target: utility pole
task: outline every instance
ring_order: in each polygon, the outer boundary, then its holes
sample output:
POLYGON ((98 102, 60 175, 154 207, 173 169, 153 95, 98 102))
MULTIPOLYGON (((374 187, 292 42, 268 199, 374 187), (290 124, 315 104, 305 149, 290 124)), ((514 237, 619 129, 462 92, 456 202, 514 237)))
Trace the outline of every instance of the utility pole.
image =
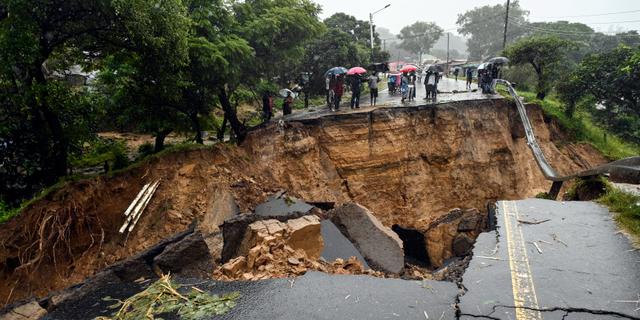
POLYGON ((449 69, 450 51, 450 32, 448 32, 447 35, 447 50, 446 67, 446 75, 450 74, 449 73, 449 69))
POLYGON ((373 13, 370 13, 370 35, 371 53, 371 63, 374 63, 374 44, 373 25, 373 13))
POLYGON ((510 0, 507 0, 506 9, 505 21, 504 30, 503 49, 503 50, 506 48, 507 36, 509 16, 510 0))
POLYGON ((371 54, 371 63, 374 63, 374 42, 373 23, 373 15, 389 7, 390 7, 391 4, 387 4, 385 7, 379 10, 369 14, 370 22, 370 34, 371 54))

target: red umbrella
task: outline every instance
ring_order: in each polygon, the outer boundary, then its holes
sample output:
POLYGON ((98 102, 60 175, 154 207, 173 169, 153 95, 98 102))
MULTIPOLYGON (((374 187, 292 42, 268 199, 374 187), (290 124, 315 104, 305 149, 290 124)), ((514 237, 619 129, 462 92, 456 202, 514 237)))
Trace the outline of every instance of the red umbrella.
POLYGON ((363 74, 367 72, 367 70, 361 67, 354 67, 350 69, 349 69, 347 73, 347 75, 350 75, 363 74))
POLYGON ((416 71, 417 69, 417 67, 413 65, 406 65, 399 71, 404 73, 416 71))

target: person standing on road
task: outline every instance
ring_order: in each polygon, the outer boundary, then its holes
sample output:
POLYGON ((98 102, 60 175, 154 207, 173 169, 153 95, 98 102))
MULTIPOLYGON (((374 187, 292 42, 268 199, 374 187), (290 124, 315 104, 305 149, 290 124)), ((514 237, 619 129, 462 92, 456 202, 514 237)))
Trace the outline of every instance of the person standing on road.
POLYGON ((473 69, 471 68, 467 68, 466 73, 466 87, 470 92, 472 83, 473 77, 473 69))
POLYGON ((424 100, 431 99, 435 100, 437 91, 436 87, 437 83, 437 72, 435 72, 430 70, 426 73, 424 82, 426 93, 426 98, 425 96, 424 100))
POLYGON ((407 73, 403 73, 401 77, 401 83, 400 88, 401 86, 401 91, 402 97, 401 102, 404 103, 404 101, 408 98, 409 94, 409 78, 407 73))
POLYGON ((335 80, 333 89, 334 93, 334 105, 331 111, 335 111, 339 110, 341 99, 344 92, 344 76, 342 75, 338 75, 335 80))
POLYGON ((292 112, 293 96, 291 91, 289 91, 288 90, 287 95, 283 101, 283 115, 285 116, 291 114, 292 112))
POLYGON ((491 86, 490 90, 492 94, 495 94, 495 90, 497 82, 496 80, 499 79, 500 75, 500 69, 498 65, 496 64, 494 64, 491 68, 491 86))
POLYGON ((362 80, 360 75, 355 75, 350 78, 351 93, 352 91, 351 101, 350 106, 351 104, 351 109, 357 108, 361 108, 359 106, 360 101, 361 89, 362 80))
POLYGON ((409 85, 410 89, 410 101, 414 100, 416 96, 416 80, 417 78, 415 72, 411 72, 409 76, 409 81, 410 81, 409 85))
POLYGON ((262 98, 263 106, 263 117, 265 122, 269 121, 271 119, 273 110, 273 99, 271 95, 267 90, 263 94, 262 98))
POLYGON ((334 76, 332 75, 328 75, 330 76, 325 77, 325 81, 326 97, 326 101, 328 106, 331 106, 331 96, 332 80, 334 76))
POLYGON ((455 68, 453 72, 455 79, 456 83, 458 81, 459 69, 457 68, 455 68))
POLYGON ((370 104, 371 106, 375 106, 377 101, 378 93, 378 84, 379 80, 380 80, 375 72, 373 73, 372 73, 368 80, 369 81, 368 85, 370 92, 370 104))

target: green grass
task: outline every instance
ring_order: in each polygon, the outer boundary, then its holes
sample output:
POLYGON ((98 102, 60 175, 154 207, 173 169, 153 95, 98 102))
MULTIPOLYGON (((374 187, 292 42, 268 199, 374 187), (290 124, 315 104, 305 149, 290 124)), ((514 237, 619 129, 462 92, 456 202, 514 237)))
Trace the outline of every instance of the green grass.
POLYGON ((591 144, 604 155, 611 160, 616 160, 633 156, 640 154, 640 147, 632 143, 623 140, 611 133, 595 124, 588 113, 581 111, 576 111, 572 119, 565 114, 563 104, 552 97, 548 97, 542 101, 535 98, 535 93, 529 92, 519 92, 520 96, 524 97, 526 102, 539 104, 547 115, 557 120, 565 131, 569 133, 574 140, 591 144))
POLYGON ((610 188, 606 194, 598 200, 598 202, 608 207, 611 211, 616 213, 615 219, 621 226, 625 230, 637 237, 640 237, 640 197, 618 190, 614 188, 610 188))
POLYGON ((4 202, 0 200, 0 224, 1 224, 9 220, 18 214, 20 208, 13 208, 8 205, 4 202))

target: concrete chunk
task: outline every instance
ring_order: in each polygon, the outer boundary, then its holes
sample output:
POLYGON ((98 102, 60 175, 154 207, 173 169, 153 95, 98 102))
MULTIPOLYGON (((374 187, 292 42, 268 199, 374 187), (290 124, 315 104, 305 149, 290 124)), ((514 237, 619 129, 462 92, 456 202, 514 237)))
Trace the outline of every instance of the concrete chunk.
POLYGON ((359 262, 363 265, 364 269, 370 269, 364 258, 352 242, 349 241, 340 231, 334 223, 329 220, 323 220, 321 223, 321 229, 324 246, 321 256, 323 258, 327 261, 333 261, 339 258, 347 260, 351 257, 356 257, 359 262))
POLYGON ((381 271, 398 274, 404 269, 404 258, 403 245, 401 239, 389 228, 384 226, 367 208, 355 203, 348 203, 329 212, 328 214, 332 222, 336 224, 346 237, 351 240, 362 254, 372 268, 381 271))
POLYGON ((314 259, 318 259, 323 249, 323 239, 321 233, 321 228, 320 219, 314 215, 312 216, 305 216, 297 219, 289 220, 287 224, 289 236, 287 242, 293 249, 300 249, 304 250, 309 258, 314 259))

